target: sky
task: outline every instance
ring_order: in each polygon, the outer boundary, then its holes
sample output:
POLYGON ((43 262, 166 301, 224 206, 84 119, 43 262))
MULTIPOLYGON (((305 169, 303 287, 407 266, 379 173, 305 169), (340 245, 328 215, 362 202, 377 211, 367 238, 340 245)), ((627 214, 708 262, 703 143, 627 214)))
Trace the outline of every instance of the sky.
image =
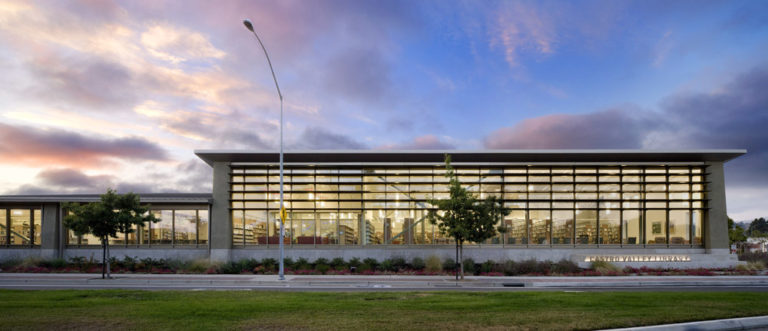
POLYGON ((748 154, 726 164, 728 214, 738 221, 768 216, 768 1, 759 1, 349 1, 112 1, 106 0, 52 1, 0 0, 0 194, 100 193, 110 186, 122 192, 208 192, 211 188, 211 169, 193 154, 194 149, 243 149, 276 150, 279 142, 279 100, 264 54, 241 20, 249 18, 268 50, 285 99, 285 150, 330 149, 748 149, 748 154))

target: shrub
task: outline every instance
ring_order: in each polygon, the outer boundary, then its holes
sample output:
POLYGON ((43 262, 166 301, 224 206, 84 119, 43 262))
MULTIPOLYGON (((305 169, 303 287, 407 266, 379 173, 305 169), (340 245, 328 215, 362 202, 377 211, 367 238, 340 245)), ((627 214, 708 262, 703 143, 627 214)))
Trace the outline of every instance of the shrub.
POLYGON ((363 264, 367 264, 369 266, 368 270, 374 271, 378 268, 379 264, 379 263, 376 259, 372 258, 367 258, 363 260, 363 264))
POLYGON ((340 257, 338 257, 331 260, 330 265, 335 270, 344 270, 348 269, 348 266, 344 259, 340 257))
POLYGON ((312 268, 307 259, 303 258, 299 258, 295 263, 292 268, 294 270, 311 270, 312 268))
POLYGON ((455 271, 457 267, 456 266, 456 262, 452 258, 448 258, 444 260, 442 266, 443 270, 448 271, 455 271))
POLYGON ((295 264, 294 260, 291 258, 284 258, 284 264, 286 268, 293 269, 293 267, 295 264))
POLYGON ((739 255, 739 260, 743 261, 752 262, 762 261, 764 263, 768 265, 768 253, 764 252, 746 252, 739 255))
POLYGON ((316 264, 315 269, 317 271, 321 273, 321 274, 325 274, 330 270, 330 266, 328 264, 324 264, 320 263, 322 264, 316 264))
POLYGON ((190 272, 197 273, 203 273, 207 271, 211 266, 211 265, 208 259, 198 259, 190 262, 187 270, 190 272))
POLYGON ((579 273, 580 269, 577 264, 569 260, 565 259, 561 259, 561 260, 553 264, 551 270, 553 273, 562 274, 566 274, 579 273))
POLYGON ((398 270, 391 259, 387 259, 381 262, 380 269, 384 271, 394 272, 398 270))
POLYGON ((488 273, 496 271, 496 263, 492 260, 487 260, 487 261, 481 264, 479 270, 482 273, 488 273))
POLYGON ((755 261, 753 262, 749 262, 748 265, 749 266, 751 270, 760 271, 766 269, 766 263, 762 261, 755 261))
POLYGON ((358 268, 358 272, 370 272, 375 270, 373 268, 370 264, 366 263, 362 263, 358 268))
MULTIPOLYGON (((261 260, 261 267, 262 265, 264 271, 267 272, 272 272, 276 271, 279 267, 278 261, 276 259, 270 258, 265 258, 261 260)), ((252 269, 258 266, 258 264, 252 266, 254 267, 253 268, 247 270, 254 270, 252 269)), ((285 266, 285 262, 284 260, 284 264, 285 266)))
POLYGON ((328 265, 331 263, 325 258, 317 258, 313 263, 314 267, 315 266, 322 264, 328 265))
POLYGON ((442 266, 440 258, 434 255, 430 255, 425 262, 425 271, 432 273, 436 273, 441 271, 443 269, 442 266))
POLYGON ((13 268, 19 266, 22 262, 22 261, 18 259, 13 258, 11 259, 5 260, 1 262, 0 263, 0 269, 8 269, 13 268))
POLYGON ((511 273, 514 275, 522 275, 534 273, 538 272, 538 262, 534 259, 530 259, 514 264, 514 268, 511 273))
POLYGON ((425 262, 422 258, 418 257, 416 257, 411 260, 411 268, 414 270, 420 271, 425 269, 425 262))
POLYGON ((54 258, 56 259, 46 260, 42 260, 40 261, 39 266, 47 268, 58 269, 64 268, 68 265, 67 264, 66 260, 58 258, 54 258))
POLYGON ((474 274, 476 270, 474 260, 471 258, 467 258, 463 260, 463 270, 465 273, 474 274))
POLYGON ((349 260, 348 264, 350 268, 359 268, 361 264, 361 263, 360 259, 355 257, 349 260))
POLYGON ((590 269, 602 273, 609 273, 613 272, 615 273, 620 271, 621 269, 619 268, 615 265, 609 262, 601 260, 597 260, 590 263, 590 269))
POLYGON ((505 277, 506 276, 512 276, 517 275, 517 264, 515 261, 509 260, 505 262, 504 261, 504 266, 502 268, 505 277))
POLYGON ((231 262, 224 263, 220 265, 218 269, 219 273, 224 274, 237 274, 241 273, 242 270, 240 265, 238 262, 230 261, 231 262))
POLYGON ((396 271, 406 269, 408 265, 405 259, 401 257, 393 257, 391 260, 392 265, 394 269, 393 271, 396 271))

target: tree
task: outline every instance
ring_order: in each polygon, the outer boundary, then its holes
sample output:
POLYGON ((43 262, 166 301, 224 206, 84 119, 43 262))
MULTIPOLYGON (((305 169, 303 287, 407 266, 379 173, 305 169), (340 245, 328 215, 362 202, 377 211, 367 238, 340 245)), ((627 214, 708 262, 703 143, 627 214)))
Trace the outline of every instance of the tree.
MULTIPOLYGON (((428 211, 427 218, 431 224, 436 224, 442 234, 452 237, 456 244, 456 258, 458 266, 457 276, 464 280, 463 251, 463 242, 482 242, 495 236, 497 232, 496 226, 501 223, 502 218, 510 213, 509 209, 504 207, 502 198, 490 196, 485 199, 479 199, 463 187, 455 174, 450 162, 450 155, 445 155, 446 176, 450 181, 450 195, 448 199, 436 200, 430 200, 431 204, 437 208, 428 211)), ((505 228, 499 227, 497 231, 504 232, 505 228)))
POLYGON ((728 218, 728 231, 730 244, 733 244, 737 242, 742 242, 746 240, 746 236, 742 227, 738 225, 730 218, 728 218))
POLYGON ((147 222, 159 222, 150 212, 148 206, 141 206, 139 194, 130 193, 121 195, 109 188, 106 193, 100 196, 100 201, 86 204, 66 203, 63 208, 69 212, 64 219, 64 225, 78 235, 92 234, 101 240, 103 253, 102 260, 102 278, 110 278, 109 271, 109 237, 116 238, 118 233, 128 234, 134 232, 134 225, 143 225, 147 222))
POLYGON ((768 235, 768 220, 762 218, 757 218, 752 221, 749 226, 747 233, 750 237, 762 237, 768 235))

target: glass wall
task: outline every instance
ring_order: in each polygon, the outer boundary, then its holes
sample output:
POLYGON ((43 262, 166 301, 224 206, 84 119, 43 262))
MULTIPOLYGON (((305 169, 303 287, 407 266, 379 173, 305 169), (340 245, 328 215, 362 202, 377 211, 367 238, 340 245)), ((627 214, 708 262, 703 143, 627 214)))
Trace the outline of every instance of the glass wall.
MULTIPOLYGON (((610 245, 634 247, 638 245, 701 245, 702 215, 706 207, 705 186, 702 166, 507 166, 485 167, 454 164, 457 175, 465 188, 479 197, 500 196, 512 212, 501 221, 507 232, 486 241, 482 245, 537 246, 560 245, 610 245)), ((428 200, 447 198, 450 192, 442 163, 431 166, 365 167, 288 166, 285 170, 285 204, 290 213, 286 223, 287 243, 297 245, 445 245, 453 242, 425 219, 426 212, 433 207, 428 200)), ((279 172, 277 165, 233 165, 231 175, 231 202, 233 226, 233 242, 238 246, 278 244, 279 172)))
MULTIPOLYGON (((135 226, 132 233, 118 233, 117 238, 109 238, 110 245, 127 246, 167 245, 178 246, 200 246, 207 245, 208 241, 209 216, 208 209, 159 209, 150 211, 160 221, 156 223, 149 223, 143 226, 135 226)), ((68 245, 101 245, 100 239, 92 235, 77 236, 69 229, 67 239, 68 245)), ((238 221, 233 214, 233 223, 238 221)))
POLYGON ((23 246, 40 245, 41 231, 41 224, 42 216, 40 208, 11 208, 7 209, 0 209, 0 246, 23 246))

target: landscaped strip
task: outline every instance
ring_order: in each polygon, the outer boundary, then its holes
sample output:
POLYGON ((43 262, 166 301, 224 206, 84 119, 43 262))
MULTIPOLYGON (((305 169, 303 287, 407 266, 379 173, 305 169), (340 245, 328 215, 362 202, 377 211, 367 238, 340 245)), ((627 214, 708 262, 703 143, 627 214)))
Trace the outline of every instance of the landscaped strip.
POLYGON ((593 329, 647 325, 750 316, 768 315, 768 293, 762 292, 519 292, 324 292, 192 291, 63 290, 59 291, 30 291, 0 290, 0 323, 3 329, 182 329, 305 329, 350 330, 376 329, 391 330, 416 329, 593 329))

